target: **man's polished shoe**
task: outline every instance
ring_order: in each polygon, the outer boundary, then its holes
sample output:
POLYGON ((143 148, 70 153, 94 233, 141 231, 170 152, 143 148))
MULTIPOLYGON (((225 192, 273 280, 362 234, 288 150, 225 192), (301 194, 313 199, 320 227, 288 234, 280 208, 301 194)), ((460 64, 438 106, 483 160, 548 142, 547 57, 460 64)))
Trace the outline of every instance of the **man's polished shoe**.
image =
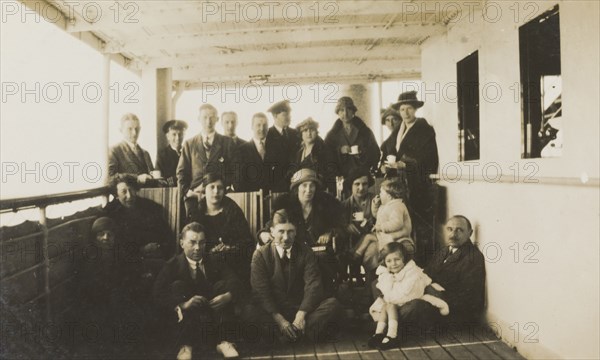
POLYGON ((192 347, 188 345, 183 345, 180 349, 180 350, 177 356, 177 360, 192 360, 192 347))
POLYGON ((218 344, 216 348, 219 353, 223 355, 223 357, 227 359, 238 358, 239 356, 234 344, 231 343, 226 341, 223 341, 219 344, 218 344))

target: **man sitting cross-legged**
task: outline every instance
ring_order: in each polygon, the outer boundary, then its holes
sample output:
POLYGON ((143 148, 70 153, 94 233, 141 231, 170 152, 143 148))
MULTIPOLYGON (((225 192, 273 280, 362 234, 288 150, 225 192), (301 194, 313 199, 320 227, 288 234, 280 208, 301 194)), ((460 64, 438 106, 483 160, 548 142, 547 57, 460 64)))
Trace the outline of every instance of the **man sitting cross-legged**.
MULTIPOLYGON (((177 334, 180 350, 177 359, 192 359, 192 346, 206 346, 209 341, 208 335, 216 335, 218 340, 223 340, 223 326, 232 322, 234 314, 232 300, 236 294, 235 290, 240 288, 239 283, 233 272, 224 264, 215 261, 206 254, 206 243, 205 230, 201 224, 194 222, 187 225, 182 229, 180 242, 183 252, 169 260, 157 278, 154 289, 154 294, 157 304, 167 311, 171 311, 173 322, 177 322, 177 334)), ((233 344, 227 341, 221 341, 217 346, 217 350, 226 358, 237 357, 238 354, 233 344)))
POLYGON ((319 269, 315 256, 309 246, 295 241, 296 226, 289 221, 286 210, 278 210, 273 215, 271 231, 273 240, 263 246, 254 253, 251 271, 251 282, 256 302, 262 309, 262 314, 256 314, 261 324, 275 324, 280 332, 279 340, 295 341, 305 336, 312 341, 324 339, 326 330, 333 330, 334 325, 333 321, 340 307, 339 302, 334 298, 325 298, 323 291, 319 269))

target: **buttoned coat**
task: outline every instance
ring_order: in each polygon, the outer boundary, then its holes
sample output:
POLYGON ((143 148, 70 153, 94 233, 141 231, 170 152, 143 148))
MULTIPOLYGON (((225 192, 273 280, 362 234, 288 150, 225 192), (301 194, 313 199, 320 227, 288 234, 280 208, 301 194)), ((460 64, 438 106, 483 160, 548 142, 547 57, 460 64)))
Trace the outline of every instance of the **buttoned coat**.
POLYGON ((210 153, 210 157, 208 157, 203 144, 202 136, 198 135, 185 141, 182 148, 182 153, 177 168, 177 176, 178 182, 182 196, 186 194, 188 190, 196 188, 202 181, 203 176, 209 173, 217 173, 224 177, 226 187, 232 182, 235 169, 233 169, 233 162, 235 158, 235 149, 232 139, 219 134, 215 133, 210 153))
POLYGON ((483 255, 477 247, 469 240, 457 249, 453 254, 449 254, 450 250, 447 246, 436 252, 433 258, 425 269, 425 273, 435 282, 439 284, 446 290, 442 292, 442 297, 448 304, 450 308, 450 315, 453 319, 465 321, 476 320, 482 313, 484 308, 485 292, 485 264, 483 255))
POLYGON ((147 151, 140 147, 143 155, 143 158, 138 157, 126 141, 122 141, 122 142, 110 148, 109 153, 108 176, 113 177, 119 174, 128 174, 136 177, 141 174, 148 174, 155 169, 154 168, 150 155, 147 151))
POLYGON ((255 252, 252 259, 251 282, 254 296, 256 301, 268 314, 280 313, 288 309, 293 308, 310 313, 316 309, 324 298, 322 284, 315 255, 309 247, 303 244, 295 243, 292 247, 289 266, 289 280, 284 279, 281 259, 274 243, 270 242, 264 245, 255 252))

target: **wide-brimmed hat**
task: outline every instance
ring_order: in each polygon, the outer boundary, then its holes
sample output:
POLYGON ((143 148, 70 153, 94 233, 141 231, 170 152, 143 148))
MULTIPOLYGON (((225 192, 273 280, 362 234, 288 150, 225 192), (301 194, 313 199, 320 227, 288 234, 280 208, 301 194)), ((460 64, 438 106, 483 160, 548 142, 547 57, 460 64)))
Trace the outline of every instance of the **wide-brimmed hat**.
POLYGON ((335 110, 336 115, 342 108, 346 108, 350 109, 354 112, 358 111, 357 110, 356 105, 355 107, 353 100, 349 97, 345 96, 338 99, 337 104, 335 110))
POLYGON ((307 129, 311 128, 317 130, 319 126, 319 123, 315 121, 312 117, 308 117, 308 118, 304 120, 300 123, 297 125, 296 129, 301 132, 307 129))
POLYGON ((293 174, 291 178, 290 190, 294 189, 294 188, 303 183, 309 181, 314 181, 317 186, 321 186, 322 184, 315 171, 309 168, 302 168, 293 174))
POLYGON ((288 100, 282 100, 272 105, 267 111, 275 115, 282 112, 290 112, 291 110, 290 104, 288 100))
POLYGON ((393 116, 400 120, 402 120, 400 113, 395 109, 391 107, 384 109, 381 110, 381 121, 383 125, 385 125, 386 119, 389 116, 393 116))
POLYGON ((394 104, 391 107, 397 110, 402 105, 407 104, 413 106, 416 110, 424 105, 424 102, 417 99, 417 91, 406 91, 408 92, 401 93, 398 98, 398 101, 394 104))
POLYGON ((355 167, 350 170, 348 175, 344 179, 344 187, 345 189, 350 190, 352 187, 353 182, 357 179, 366 176, 368 179, 368 185, 369 187, 373 185, 374 184, 374 180, 369 171, 369 170, 363 167, 355 167))
POLYGON ((103 231, 109 230, 114 231, 116 227, 116 224, 113 219, 106 217, 101 217, 97 219, 96 219, 93 224, 91 230, 93 234, 97 234, 98 232, 103 231))
POLYGON ((169 129, 173 128, 174 129, 183 131, 187 130, 188 126, 186 122, 181 120, 169 120, 163 125, 162 130, 165 134, 169 132, 169 129))

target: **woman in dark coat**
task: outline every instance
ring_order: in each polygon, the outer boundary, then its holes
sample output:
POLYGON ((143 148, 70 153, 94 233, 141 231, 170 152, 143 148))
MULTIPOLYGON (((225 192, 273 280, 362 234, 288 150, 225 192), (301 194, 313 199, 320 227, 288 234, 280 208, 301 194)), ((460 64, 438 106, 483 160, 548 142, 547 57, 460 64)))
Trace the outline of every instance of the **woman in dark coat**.
POLYGON ((398 110, 403 120, 401 126, 390 135, 390 139, 397 139, 382 145, 382 162, 381 171, 385 174, 397 173, 401 178, 405 178, 408 184, 408 206, 416 235, 417 252, 415 260, 419 266, 425 266, 434 251, 433 226, 433 201, 432 184, 428 176, 437 172, 439 162, 435 132, 432 126, 423 118, 416 118, 415 114, 417 109, 423 106, 424 102, 417 100, 415 91, 402 93, 399 97, 398 102, 394 104, 393 108, 398 110), (390 163, 386 160, 388 155, 395 155, 395 162, 390 163))
POLYGON ((373 133, 361 119, 355 115, 357 109, 350 97, 341 97, 338 101, 335 112, 339 117, 325 138, 326 145, 333 151, 338 164, 339 172, 337 175, 347 177, 351 169, 358 167, 364 168, 368 171, 376 169, 380 156, 379 148, 373 133))

